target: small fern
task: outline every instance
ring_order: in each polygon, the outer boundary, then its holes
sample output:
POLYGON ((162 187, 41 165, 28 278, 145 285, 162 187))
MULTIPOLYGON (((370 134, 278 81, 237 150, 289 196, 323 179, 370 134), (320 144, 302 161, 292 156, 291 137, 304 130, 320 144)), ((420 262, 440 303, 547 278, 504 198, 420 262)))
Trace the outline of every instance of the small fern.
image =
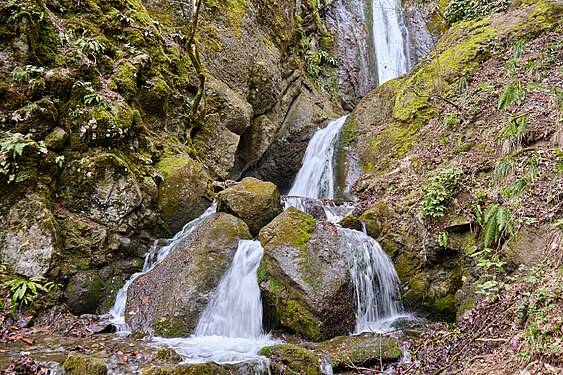
POLYGON ((508 207, 495 203, 486 208, 484 215, 484 221, 483 240, 485 248, 489 248, 494 243, 499 244, 501 241, 514 234, 514 219, 508 207))

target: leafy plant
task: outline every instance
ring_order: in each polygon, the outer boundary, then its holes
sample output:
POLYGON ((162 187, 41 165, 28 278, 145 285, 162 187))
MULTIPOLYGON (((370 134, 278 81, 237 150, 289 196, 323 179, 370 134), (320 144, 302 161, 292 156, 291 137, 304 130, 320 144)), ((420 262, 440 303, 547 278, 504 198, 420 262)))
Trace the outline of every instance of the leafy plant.
POLYGON ((440 217, 444 215, 444 212, 449 201, 461 186, 464 178, 464 173, 462 169, 458 168, 449 168, 441 171, 430 178, 427 184, 422 187, 422 190, 425 195, 424 199, 421 204, 421 211, 424 215, 432 217, 440 217))
POLYGON ((502 150, 504 154, 510 153, 513 148, 518 146, 522 143, 523 137, 527 124, 529 115, 525 114, 514 117, 502 128, 497 137, 498 139, 503 141, 502 150))
POLYGON ((49 281, 42 277, 32 277, 28 279, 12 279, 0 283, 0 287, 8 288, 11 295, 12 302, 14 307, 18 304, 22 304, 26 305, 34 301, 40 292, 47 293, 51 291, 55 285, 53 282, 49 281))
POLYGON ((521 104, 526 94, 526 90, 520 81, 515 81, 513 82, 509 82, 500 95, 498 100, 497 107, 500 110, 504 113, 507 112, 510 105, 514 102, 519 105, 521 104))
POLYGON ((440 246, 445 247, 448 245, 448 241, 449 239, 448 234, 445 230, 438 235, 437 239, 440 246))
POLYGON ((27 65, 23 68, 17 67, 13 70, 11 74, 14 79, 21 82, 30 83, 36 78, 40 76, 44 73, 45 69, 44 67, 39 67, 32 65, 27 65))
POLYGON ((444 117, 444 124, 453 129, 454 128, 461 123, 461 121, 459 117, 459 113, 455 112, 456 113, 446 114, 444 117))
POLYGON ((104 43, 94 38, 88 37, 85 30, 80 36, 76 36, 73 30, 67 30, 69 31, 59 33, 59 39, 62 45, 67 45, 76 50, 79 54, 88 58, 92 57, 95 62, 97 56, 102 54, 106 51, 106 47, 104 43))
POLYGON ((101 95, 94 93, 89 93, 84 96, 83 101, 84 99, 84 104, 88 105, 92 105, 95 104, 105 109, 109 108, 109 105, 101 95))
POLYGON ((505 155, 500 159, 497 162, 493 171, 493 177, 495 181, 503 181, 509 174, 512 171, 514 162, 513 158, 509 155, 505 155))
POLYGON ((514 219, 508 207, 497 203, 495 203, 486 208, 483 218, 483 242, 485 248, 489 248, 493 244, 499 244, 501 241, 514 234, 514 219))
POLYGON ((17 161, 22 155, 25 148, 34 148, 38 153, 45 154, 47 153, 47 149, 43 141, 37 142, 32 139, 30 134, 24 135, 20 133, 15 133, 7 132, 0 139, 0 173, 8 177, 7 183, 10 183, 14 181, 21 182, 21 180, 16 179, 17 175, 17 161))
POLYGON ((486 246, 483 250, 473 254, 470 256, 477 258, 476 266, 487 272, 482 277, 483 282, 477 283, 476 286, 476 293, 487 296, 493 300, 495 300, 502 289, 508 289, 511 287, 502 280, 497 278, 498 276, 502 276, 506 274, 505 268, 506 263, 502 258, 501 254, 487 247, 486 246))

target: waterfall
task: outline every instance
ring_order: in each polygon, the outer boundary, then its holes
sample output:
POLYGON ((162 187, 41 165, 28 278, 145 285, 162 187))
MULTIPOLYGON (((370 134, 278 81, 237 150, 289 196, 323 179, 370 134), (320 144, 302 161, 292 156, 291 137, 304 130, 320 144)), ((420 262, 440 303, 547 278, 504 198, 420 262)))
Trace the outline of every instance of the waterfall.
POLYGON ((197 363, 213 361, 219 363, 236 363, 244 361, 254 361, 258 367, 263 365, 261 357, 256 354, 262 347, 275 344, 279 342, 262 333, 262 304, 257 277, 257 270, 263 255, 263 249, 259 241, 241 240, 231 266, 221 279, 214 296, 202 313, 193 336, 186 338, 167 339, 161 338, 153 338, 154 342, 167 345, 184 357, 186 363, 197 363))
POLYGON ((368 332, 380 332, 389 329, 394 320, 405 315, 402 312, 402 305, 399 288, 400 282, 395 269, 390 259, 381 247, 379 243, 364 233, 355 230, 339 228, 341 250, 348 256, 351 277, 354 285, 354 291, 356 310, 356 320, 355 333, 368 332))
POLYGON ((402 16, 400 0, 371 0, 372 26, 372 42, 375 50, 379 85, 408 71, 409 67, 409 50, 406 42, 408 39, 408 31, 406 27, 402 16))
POLYGON ((318 130, 311 139, 306 150, 302 166, 298 173, 290 190, 287 196, 297 196, 315 198, 321 198, 334 199, 334 154, 339 134, 348 116, 343 116, 331 122, 323 129, 318 130))
POLYGON ((263 256, 263 249, 259 241, 241 240, 231 266, 222 279, 212 300, 203 311, 195 331, 195 336, 208 336, 215 335, 229 337, 247 337, 251 338, 258 337, 262 331, 262 305, 256 272, 263 256))
POLYGON ((127 299, 127 291, 131 284, 141 275, 150 271, 166 257, 170 252, 173 249, 203 223, 204 219, 216 211, 216 204, 214 204, 197 218, 188 223, 172 238, 166 241, 163 246, 158 246, 158 241, 155 241, 150 249, 146 254, 143 266, 142 271, 132 275, 129 279, 117 293, 113 306, 108 313, 112 318, 108 321, 116 327, 117 332, 126 333, 130 331, 129 327, 125 322, 125 310, 127 299))

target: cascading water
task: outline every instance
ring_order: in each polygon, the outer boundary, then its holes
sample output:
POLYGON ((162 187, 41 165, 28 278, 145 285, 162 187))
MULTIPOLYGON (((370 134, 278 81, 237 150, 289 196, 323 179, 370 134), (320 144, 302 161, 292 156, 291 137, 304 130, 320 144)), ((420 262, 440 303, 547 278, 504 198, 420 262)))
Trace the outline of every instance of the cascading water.
POLYGON ((153 245, 145 257, 142 271, 134 274, 130 278, 118 292, 112 308, 108 313, 112 318, 108 321, 116 327, 117 332, 126 333, 130 331, 129 327, 125 321, 125 311, 127 299, 127 292, 131 284, 141 275, 150 271, 165 258, 170 252, 173 249, 203 223, 205 219, 213 213, 217 209, 214 203, 199 217, 186 224, 174 237, 166 241, 165 245, 159 247, 157 240, 153 245))
POLYGON ((393 322, 400 317, 405 317, 403 310, 399 288, 400 282, 393 264, 378 242, 362 232, 343 228, 338 228, 340 236, 340 246, 349 257, 350 273, 355 288, 356 320, 355 333, 368 332, 380 332, 388 330, 393 322))
POLYGON ((259 241, 242 240, 240 243, 230 268, 223 278, 219 285, 215 296, 203 312, 195 331, 195 336, 205 336, 216 335, 228 337, 247 337, 251 338, 258 337, 262 332, 262 305, 256 273, 263 254, 263 249, 259 241))
POLYGON ((338 136, 348 116, 343 116, 329 123, 327 127, 316 132, 310 141, 306 150, 302 166, 299 171, 287 196, 299 196, 303 197, 334 199, 334 153, 338 136))
MULTIPOLYGON (((377 242, 364 233, 349 229, 339 228, 341 250, 347 255, 350 272, 355 287, 356 321, 355 332, 374 331, 383 331, 389 328, 393 321, 402 316, 402 306, 399 289, 399 279, 390 259, 377 242)), ((314 198, 323 200, 334 199, 335 186, 334 169, 335 151, 340 132, 347 118, 345 116, 331 122, 326 128, 318 131, 312 138, 306 150, 302 165, 288 194, 285 204, 306 211, 306 203, 298 197, 314 198)), ((409 67, 408 49, 406 44, 407 30, 403 22, 399 0, 371 0, 372 36, 376 56, 379 84, 406 72, 409 67)), ((342 217, 331 207, 322 202, 328 221, 337 222, 342 217)))
POLYGON ((201 315, 194 335, 186 339, 170 339, 154 338, 155 342, 167 345, 186 358, 187 363, 196 363, 212 361, 219 363, 235 363, 243 361, 260 361, 260 357, 256 354, 261 348, 279 342, 262 333, 262 305, 257 278, 257 270, 263 254, 263 249, 259 241, 241 240, 231 266, 225 274, 217 288, 214 296, 201 315))
POLYGON ((409 50, 406 42, 408 39, 408 31, 406 27, 402 16, 400 0, 371 0, 372 26, 372 40, 375 50, 379 85, 408 71, 409 67, 409 50))

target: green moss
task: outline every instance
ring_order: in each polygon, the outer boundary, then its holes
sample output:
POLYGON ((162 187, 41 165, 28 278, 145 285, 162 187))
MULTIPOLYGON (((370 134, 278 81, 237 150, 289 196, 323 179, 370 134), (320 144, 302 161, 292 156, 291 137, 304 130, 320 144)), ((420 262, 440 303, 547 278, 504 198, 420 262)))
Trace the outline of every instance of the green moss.
POLYGON ((182 337, 186 335, 186 326, 185 322, 179 319, 163 317, 154 321, 152 325, 154 329, 155 333, 163 337, 182 337))
POLYGON ((240 38, 242 22, 243 18, 248 10, 248 0, 207 0, 205 3, 206 10, 205 14, 207 19, 218 18, 223 21, 225 25, 231 28, 235 34, 235 36, 240 38))
POLYGON ((67 358, 62 367, 64 368, 65 374, 72 375, 106 375, 108 371, 106 363, 100 359, 89 355, 74 353, 70 353, 67 358))
POLYGON ((273 375, 296 375, 301 374, 320 375, 319 358, 314 352, 298 346, 290 344, 280 344, 262 348, 259 352, 260 355, 264 355, 270 359, 270 367, 273 375))
POLYGON ((274 302, 276 307, 276 316, 280 324, 291 329, 297 333, 314 340, 319 340, 321 336, 319 324, 316 318, 308 309, 305 305, 291 290, 287 290, 282 284, 273 277, 269 277, 269 291, 274 298, 274 302))
POLYGON ((129 62, 126 61, 118 67, 117 71, 112 78, 115 81, 117 90, 123 95, 135 95, 137 92, 137 78, 138 68, 129 62))

